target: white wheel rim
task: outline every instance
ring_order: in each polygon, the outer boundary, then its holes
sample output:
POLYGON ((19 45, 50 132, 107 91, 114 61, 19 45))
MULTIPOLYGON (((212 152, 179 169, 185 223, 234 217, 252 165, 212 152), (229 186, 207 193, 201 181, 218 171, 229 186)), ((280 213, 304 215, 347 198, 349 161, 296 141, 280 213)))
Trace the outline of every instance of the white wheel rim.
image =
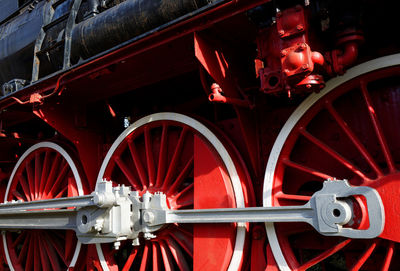
MULTIPOLYGON (((50 142, 41 142, 30 147, 26 152, 25 150, 24 154, 20 158, 15 166, 9 179, 5 194, 4 201, 6 201, 10 191, 11 181, 14 177, 18 168, 28 155, 34 151, 41 148, 47 148, 52 149, 60 153, 67 162, 70 167, 74 177, 75 178, 78 191, 78 195, 84 195, 83 191, 82 184, 78 170, 70 155, 60 146, 54 143, 50 142)), ((9 265, 10 270, 14 271, 15 270, 12 264, 7 245, 6 237, 4 231, 2 235, 3 241, 4 251, 8 265, 9 265)), ((78 241, 69 267, 74 267, 78 258, 81 246, 81 243, 78 241)))
MULTIPOLYGON (((131 125, 121 133, 121 134, 115 141, 108 152, 101 166, 97 181, 98 182, 102 180, 107 166, 114 152, 125 138, 127 136, 134 131, 144 125, 156 121, 175 121, 186 125, 194 129, 207 139, 214 147, 221 158, 226 167, 232 183, 237 207, 241 208, 245 207, 244 197, 238 173, 237 172, 232 159, 220 140, 205 126, 196 120, 184 115, 176 113, 165 112, 163 113, 158 113, 147 116, 140 119, 131 125)), ((246 225, 243 223, 238 223, 234 251, 229 266, 228 270, 239 270, 242 261, 246 230, 246 225)), ((96 247, 100 262, 103 270, 108 271, 109 269, 100 244, 96 244, 96 247)))
MULTIPOLYGON (((272 189, 276 167, 282 149, 287 138, 292 130, 302 117, 316 102, 334 89, 346 82, 364 74, 380 69, 398 65, 400 64, 400 54, 395 54, 366 62, 350 69, 342 76, 337 77, 327 82, 326 87, 319 93, 313 93, 299 105, 289 118, 281 130, 274 144, 269 157, 265 172, 263 192, 263 206, 267 207, 272 206, 272 189)), ((265 223, 268 239, 276 262, 281 270, 290 270, 289 266, 281 250, 275 228, 273 223, 265 223)))

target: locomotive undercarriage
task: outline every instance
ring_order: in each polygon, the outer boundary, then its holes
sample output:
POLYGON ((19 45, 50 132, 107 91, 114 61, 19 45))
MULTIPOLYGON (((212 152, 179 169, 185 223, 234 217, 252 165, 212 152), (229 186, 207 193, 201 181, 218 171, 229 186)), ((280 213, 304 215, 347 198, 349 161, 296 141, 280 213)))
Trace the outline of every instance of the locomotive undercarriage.
MULTIPOLYGON (((350 18, 332 44, 323 40, 330 32, 315 33, 316 22, 309 23, 311 6, 299 1, 290 4, 268 3, 262 8, 253 9, 266 1, 223 1, 202 13, 193 15, 88 59, 72 59, 72 66, 55 72, 44 72, 38 79, 26 78, 24 85, 11 85, 0 101, 0 195, 4 202, 0 207, 1 248, 5 267, 14 270, 258 270, 398 270, 400 263, 397 255, 399 248, 397 198, 400 192, 397 184, 400 157, 398 111, 400 105, 398 76, 400 64, 397 43, 377 42, 383 27, 394 23, 379 13, 380 23, 365 22, 364 33, 360 32, 354 18, 359 10, 351 5, 350 18), (288 24, 288 18, 294 18, 295 26, 288 24), (256 58, 256 79, 253 66, 256 58), (301 58, 300 64, 292 59, 301 58)), ((341 16, 335 13, 337 17, 322 16, 317 26, 327 27, 341 16)), ((390 10, 373 1, 364 9, 390 10)), ((95 9, 92 14, 81 12, 87 18, 97 15, 95 9)))

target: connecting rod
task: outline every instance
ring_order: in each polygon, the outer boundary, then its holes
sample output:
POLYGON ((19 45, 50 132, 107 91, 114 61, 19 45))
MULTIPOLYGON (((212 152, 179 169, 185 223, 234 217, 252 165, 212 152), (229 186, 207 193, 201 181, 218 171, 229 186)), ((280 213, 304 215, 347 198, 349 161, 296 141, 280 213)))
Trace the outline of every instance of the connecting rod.
POLYGON ((82 243, 96 243, 117 242, 128 239, 134 240, 133 244, 138 244, 140 235, 149 240, 153 238, 164 225, 172 223, 236 223, 240 226, 247 222, 305 222, 314 227, 320 234, 330 236, 339 236, 351 238, 374 238, 380 235, 383 230, 385 221, 383 204, 377 191, 369 187, 351 187, 346 180, 327 180, 320 191, 313 194, 309 202, 301 206, 260 207, 242 208, 208 209, 172 210, 168 208, 166 195, 162 193, 151 194, 147 192, 141 195, 136 191, 131 191, 130 187, 122 186, 112 187, 112 183, 108 181, 100 181, 92 195, 27 202, 7 202, 0 205, 0 229, 6 230, 25 229, 55 229, 74 230, 82 243), (369 229, 352 229, 348 224, 354 216, 352 196, 363 196, 367 204, 369 223, 369 229))

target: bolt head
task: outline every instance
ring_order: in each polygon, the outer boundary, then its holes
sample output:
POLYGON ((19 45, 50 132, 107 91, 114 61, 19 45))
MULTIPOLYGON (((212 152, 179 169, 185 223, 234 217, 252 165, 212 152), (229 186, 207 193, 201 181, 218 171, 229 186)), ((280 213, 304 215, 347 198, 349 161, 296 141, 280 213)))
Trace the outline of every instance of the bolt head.
POLYGON ((140 245, 140 241, 139 238, 136 238, 132 240, 132 246, 139 246, 140 245))
POLYGON ((282 36, 285 34, 285 31, 283 30, 279 30, 278 33, 281 37, 282 36))
POLYGON ((157 236, 149 232, 145 232, 143 236, 146 240, 150 240, 156 238, 157 236))
POLYGON ((118 242, 114 242, 114 248, 115 250, 119 250, 121 243, 120 241, 116 241, 118 242))
POLYGON ((154 215, 152 212, 144 212, 143 217, 144 222, 149 223, 155 222, 154 221, 155 218, 154 215))

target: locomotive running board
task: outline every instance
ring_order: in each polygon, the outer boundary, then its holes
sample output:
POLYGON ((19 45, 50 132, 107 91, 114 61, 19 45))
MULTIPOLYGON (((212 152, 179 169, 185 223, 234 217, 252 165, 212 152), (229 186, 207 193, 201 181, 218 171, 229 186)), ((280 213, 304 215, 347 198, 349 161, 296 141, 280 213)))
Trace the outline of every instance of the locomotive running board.
POLYGON ((29 229, 55 229, 74 230, 82 243, 106 243, 113 242, 117 244, 120 240, 132 239, 134 244, 139 244, 139 236, 149 239, 153 238, 164 225, 171 223, 236 223, 240 226, 247 222, 304 222, 310 224, 322 235, 365 239, 378 237, 383 230, 385 221, 383 204, 378 193, 375 189, 366 186, 356 187, 350 186, 346 180, 328 180, 323 183, 323 189, 313 194, 309 202, 301 206, 258 207, 244 208, 210 209, 172 210, 168 208, 166 197, 163 193, 151 194, 147 192, 141 196, 137 191, 131 191, 130 187, 122 186, 112 187, 112 183, 108 181, 103 181, 97 184, 96 191, 90 195, 26 202, 7 202, 0 205, 0 229, 4 230, 29 229), (353 216, 353 202, 351 198, 355 196, 363 196, 367 205, 369 224, 369 229, 355 229, 348 226, 353 216))

